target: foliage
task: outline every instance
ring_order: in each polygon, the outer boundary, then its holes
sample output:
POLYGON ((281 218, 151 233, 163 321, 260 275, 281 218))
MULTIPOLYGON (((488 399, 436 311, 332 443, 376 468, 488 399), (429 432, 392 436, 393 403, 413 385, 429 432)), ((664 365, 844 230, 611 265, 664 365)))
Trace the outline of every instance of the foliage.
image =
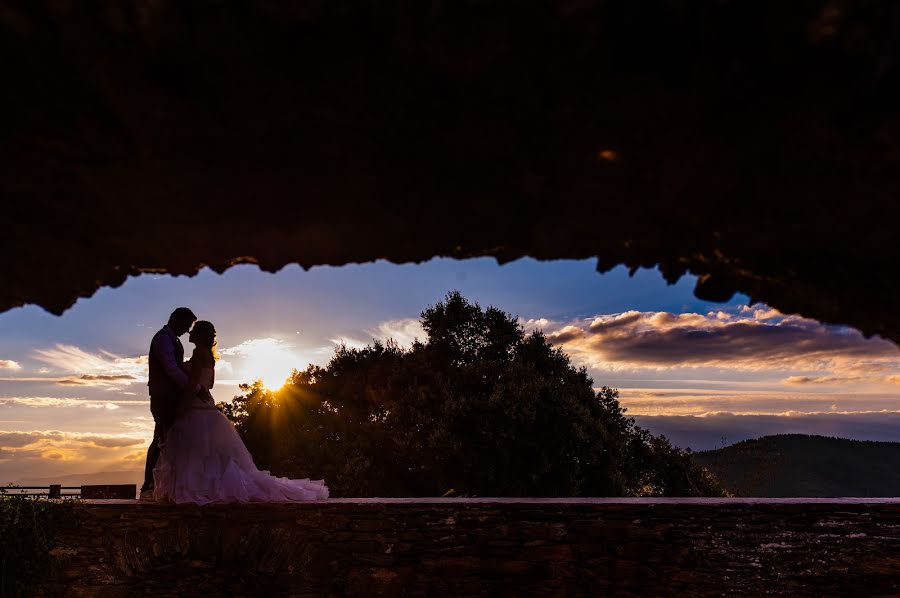
POLYGON ((29 595, 37 582, 47 570, 50 560, 50 551, 56 531, 72 521, 73 500, 54 500, 38 499, 24 495, 7 494, 5 489, 0 489, 0 597, 29 595))
POLYGON ((625 477, 626 494, 630 496, 723 496, 727 493, 712 473, 695 462, 693 452, 673 446, 664 435, 656 436, 636 425, 634 419, 625 416, 626 410, 619 405, 617 389, 604 387, 596 394, 605 411, 604 420, 610 428, 616 446, 621 447, 620 467, 625 477))
POLYGON ((272 392, 258 383, 240 386, 243 394, 219 406, 235 425, 260 467, 289 477, 324 477, 335 496, 436 496, 452 490, 457 494, 487 496, 719 495, 722 491, 713 477, 693 462, 689 454, 637 427, 618 404, 616 390, 604 388, 596 394, 585 368, 574 368, 566 354, 550 345, 540 331, 526 334, 515 318, 494 307, 483 309, 455 292, 420 314, 427 339, 405 350, 389 340, 358 349, 339 347, 327 367, 310 366, 304 371, 295 371, 287 386, 272 392))

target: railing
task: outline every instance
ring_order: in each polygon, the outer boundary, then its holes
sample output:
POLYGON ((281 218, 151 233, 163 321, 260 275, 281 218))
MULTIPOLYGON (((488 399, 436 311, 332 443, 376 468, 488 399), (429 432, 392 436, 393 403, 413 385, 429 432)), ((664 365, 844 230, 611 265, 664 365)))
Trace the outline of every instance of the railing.
POLYGON ((100 499, 134 499, 136 495, 136 485, 132 484, 118 485, 98 485, 66 486, 52 484, 48 486, 14 486, 0 487, 0 493, 8 495, 24 496, 36 498, 60 499, 67 498, 100 499))
POLYGON ((52 484, 48 486, 8 486, 1 489, 4 494, 26 495, 30 497, 45 497, 53 499, 59 499, 65 497, 81 497, 82 486, 64 486, 52 484))

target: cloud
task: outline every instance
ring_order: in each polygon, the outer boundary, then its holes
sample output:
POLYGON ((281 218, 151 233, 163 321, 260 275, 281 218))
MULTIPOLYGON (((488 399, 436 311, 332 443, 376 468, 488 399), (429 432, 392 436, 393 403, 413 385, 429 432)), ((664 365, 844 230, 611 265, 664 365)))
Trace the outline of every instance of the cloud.
MULTIPOLYGON (((602 370, 716 367, 748 371, 796 369, 867 373, 895 371, 900 367, 900 350, 891 342, 878 338, 867 339, 854 329, 828 325, 796 316, 786 316, 768 308, 745 308, 733 313, 718 311, 705 314, 630 311, 571 322, 552 323, 544 327, 549 341, 559 345, 577 361, 602 370)), ((801 384, 813 381, 794 377, 785 381, 791 384, 801 384)), ((838 376, 833 376, 820 383, 839 383, 838 376)))
POLYGON ((121 457, 122 460, 126 462, 143 463, 145 460, 147 454, 145 450, 136 450, 132 451, 121 457))
POLYGON ((148 431, 142 434, 113 434, 70 432, 55 430, 33 430, 29 431, 0 431, 0 483, 6 483, 22 475, 33 476, 39 472, 44 475, 52 474, 56 476, 73 474, 88 468, 94 471, 111 471, 127 467, 138 467, 141 461, 134 456, 138 453, 145 454, 152 433, 148 431))
POLYGON ((379 324, 375 330, 369 332, 374 338, 381 339, 392 339, 402 347, 410 347, 416 339, 423 341, 428 337, 418 318, 405 318, 403 319, 389 320, 379 324))
POLYGON ((28 459, 42 459, 44 453, 38 450, 22 449, 12 449, 0 447, 0 462, 5 461, 20 461, 28 459))
MULTIPOLYGON (((150 429, 142 431, 134 430, 128 433, 114 434, 87 432, 69 432, 57 430, 0 431, 0 483, 6 483, 23 477, 52 476, 51 483, 65 477, 90 472, 115 472, 126 469, 135 471, 135 479, 141 477, 137 470, 143 463, 143 458, 137 455, 145 456, 152 433, 150 429)), ((99 476, 101 483, 112 474, 99 476)))
POLYGON ((14 431, 10 432, 0 431, 0 448, 6 450, 23 448, 27 447, 31 450, 46 450, 51 449, 72 451, 87 447, 106 448, 116 448, 131 447, 144 444, 148 441, 145 437, 131 436, 119 434, 106 434, 66 432, 55 430, 48 431, 14 431))
POLYGON ((63 439, 62 433, 23 432, 0 432, 0 446, 7 448, 19 448, 34 444, 44 438, 49 438, 52 434, 55 439, 63 439))
POLYGON ((56 380, 56 384, 63 385, 92 386, 98 386, 105 387, 114 386, 116 387, 122 384, 129 384, 138 378, 130 374, 100 374, 96 375, 84 374, 76 378, 65 378, 56 380))
POLYGON ((102 401, 90 400, 81 398, 59 397, 0 397, 0 405, 16 405, 39 408, 71 408, 76 407, 80 408, 113 410, 117 409, 123 404, 130 404, 134 405, 144 403, 144 401, 132 401, 122 400, 102 401))
POLYGON ((109 448, 118 447, 129 447, 137 445, 142 445, 146 442, 144 438, 139 438, 123 436, 109 436, 87 435, 79 438, 78 442, 86 442, 98 447, 105 447, 109 448))
MULTIPOLYGON (((365 330, 364 334, 368 336, 368 340, 363 340, 358 336, 336 337, 329 339, 334 345, 343 346, 353 349, 362 349, 370 345, 375 341, 384 342, 391 340, 404 348, 408 348, 417 340, 424 342, 427 338, 427 334, 421 324, 420 320, 416 318, 403 318, 401 319, 387 320, 380 323, 374 328, 365 330)), ((329 346, 324 353, 332 353, 334 348, 329 346)))
POLYGON ((264 338, 248 339, 233 347, 219 350, 220 355, 246 357, 274 351, 287 351, 293 348, 293 345, 277 338, 269 337, 264 338))
POLYGON ((154 426, 154 422, 151 417, 143 416, 138 416, 131 420, 119 422, 122 427, 139 432, 142 432, 146 434, 152 433, 154 426))
POLYGON ((524 319, 520 317, 519 320, 519 324, 524 328, 526 332, 538 331, 542 331, 546 328, 553 325, 552 321, 546 318, 538 318, 524 319))
POLYGON ((15 361, 11 360, 4 359, 0 359, 0 369, 4 369, 19 370, 21 369, 21 365, 15 361))
POLYGON ((587 338, 587 333, 580 327, 573 325, 567 325, 554 332, 550 333, 549 340, 554 343, 564 345, 575 344, 575 342, 587 338))
POLYGON ((136 380, 147 380, 147 356, 124 357, 102 350, 97 353, 91 353, 73 345, 57 344, 53 348, 33 350, 32 356, 36 359, 48 364, 55 370, 77 375, 57 380, 57 383, 65 385, 103 386, 128 384, 136 380))
POLYGON ((336 345, 340 346, 342 345, 352 349, 362 349, 371 344, 371 340, 369 342, 353 338, 345 338, 335 337, 328 340, 336 345))
POLYGON ((790 391, 697 389, 640 389, 631 388, 619 390, 620 403, 628 410, 628 415, 679 415, 702 416, 725 411, 738 415, 776 415, 788 413, 851 412, 889 410, 900 410, 900 398, 883 393, 839 392, 815 393, 790 391))
POLYGON ((846 384, 866 380, 866 378, 859 376, 791 376, 783 380, 783 383, 795 385, 823 385, 846 384))

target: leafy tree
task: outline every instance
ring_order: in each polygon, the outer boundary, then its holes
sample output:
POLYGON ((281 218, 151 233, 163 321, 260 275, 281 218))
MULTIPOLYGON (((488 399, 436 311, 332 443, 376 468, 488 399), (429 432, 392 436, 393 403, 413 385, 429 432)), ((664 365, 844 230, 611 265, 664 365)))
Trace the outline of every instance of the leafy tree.
POLYGON ((525 333, 516 318, 494 307, 483 309, 454 291, 420 315, 427 338, 405 350, 389 339, 358 350, 340 346, 327 366, 295 371, 286 386, 274 392, 258 383, 240 386, 243 394, 219 406, 235 425, 260 467, 289 477, 324 477, 335 496, 435 496, 453 490, 457 495, 508 496, 722 495, 722 490, 713 476, 695 464, 688 453, 636 426, 618 403, 616 390, 604 387, 596 394, 585 368, 576 369, 562 351, 551 346, 541 332, 525 333))

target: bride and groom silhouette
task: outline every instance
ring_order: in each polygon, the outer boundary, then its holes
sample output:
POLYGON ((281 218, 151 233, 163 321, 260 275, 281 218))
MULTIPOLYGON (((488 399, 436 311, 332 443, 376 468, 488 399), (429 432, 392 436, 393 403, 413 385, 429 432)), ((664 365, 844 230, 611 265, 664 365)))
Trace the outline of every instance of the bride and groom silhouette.
POLYGON ((274 502, 319 500, 329 497, 323 480, 278 478, 256 468, 251 456, 230 421, 216 408, 210 390, 214 387, 216 354, 216 330, 209 321, 198 321, 191 309, 180 307, 173 311, 167 324, 153 337, 149 354, 149 381, 150 407, 155 423, 153 439, 148 449, 141 498, 179 503, 248 502, 274 502), (184 362, 184 349, 178 337, 190 331, 189 340, 195 347, 191 360, 184 362))

